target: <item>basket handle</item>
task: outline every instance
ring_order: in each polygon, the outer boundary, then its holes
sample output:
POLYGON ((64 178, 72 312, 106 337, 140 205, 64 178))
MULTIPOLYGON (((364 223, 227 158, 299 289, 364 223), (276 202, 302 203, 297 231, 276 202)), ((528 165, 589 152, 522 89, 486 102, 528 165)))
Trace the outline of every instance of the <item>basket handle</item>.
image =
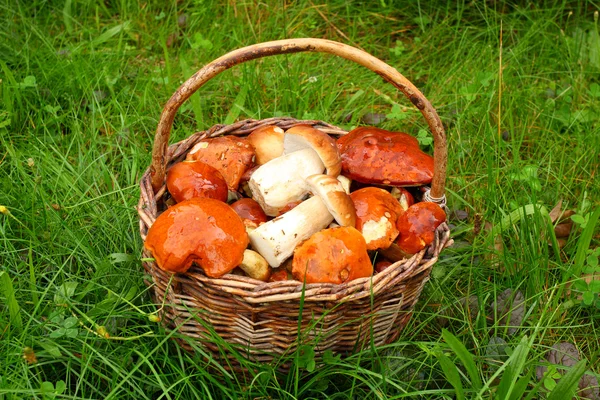
POLYGON ((181 85, 164 106, 156 132, 150 169, 153 189, 156 193, 163 184, 168 160, 166 159, 169 137, 175 115, 178 109, 193 93, 218 74, 240 63, 268 56, 309 51, 328 53, 347 59, 367 68, 381 76, 398 89, 418 108, 427 122, 434 138, 434 173, 429 196, 431 200, 441 202, 446 199, 444 195, 447 158, 447 145, 445 131, 436 111, 422 93, 407 79, 395 69, 373 56, 363 51, 341 43, 324 39, 306 38, 273 41, 257 44, 235 50, 226 54, 206 65, 181 85))

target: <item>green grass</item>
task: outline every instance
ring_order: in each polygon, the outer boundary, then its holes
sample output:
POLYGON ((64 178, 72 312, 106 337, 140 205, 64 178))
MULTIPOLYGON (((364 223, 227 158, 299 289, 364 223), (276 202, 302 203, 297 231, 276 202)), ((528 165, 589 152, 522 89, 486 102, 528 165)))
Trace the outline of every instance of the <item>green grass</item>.
MULTIPOLYGON (((3 2, 0 7, 0 204, 8 209, 0 217, 0 399, 50 398, 177 399, 206 398, 333 398, 517 398, 547 392, 534 375, 550 347, 561 341, 573 342, 586 362, 570 370, 576 379, 582 372, 599 375, 600 336, 598 286, 582 284, 581 273, 597 268, 600 153, 600 46, 598 2, 547 2, 542 6, 487 2, 291 2, 181 1, 165 7, 162 2, 63 1, 3 2), (203 65, 232 49, 259 42, 290 37, 323 37, 359 46, 395 67, 418 86, 437 109, 449 131, 448 187, 449 209, 468 211, 467 220, 451 219, 456 245, 443 253, 400 340, 384 348, 366 350, 344 359, 332 357, 312 370, 306 357, 297 357, 295 372, 281 376, 270 365, 254 365, 257 373, 247 381, 232 374, 214 375, 215 362, 179 348, 170 334, 148 316, 156 310, 144 283, 136 205, 139 198, 138 180, 150 162, 153 135, 163 104, 182 82, 203 65), (513 330, 489 309, 498 295, 509 288, 523 293, 525 317, 513 330), (559 201, 582 217, 562 248, 555 247, 547 213, 559 201), (507 342, 500 352, 495 351, 494 337, 507 342), (471 296, 478 302, 471 310, 463 299, 471 296), (485 221, 503 229, 485 230, 485 221), (502 64, 499 58, 502 31, 502 64)), ((172 144, 199 130, 234 119, 285 116, 319 119, 351 129, 367 113, 390 114, 395 102, 407 108, 404 114, 386 120, 380 127, 416 133, 426 127, 421 117, 394 88, 363 68, 327 55, 297 54, 254 61, 227 71, 207 84, 182 107, 175 122, 172 144)), ((570 399, 568 375, 553 396, 570 399)))

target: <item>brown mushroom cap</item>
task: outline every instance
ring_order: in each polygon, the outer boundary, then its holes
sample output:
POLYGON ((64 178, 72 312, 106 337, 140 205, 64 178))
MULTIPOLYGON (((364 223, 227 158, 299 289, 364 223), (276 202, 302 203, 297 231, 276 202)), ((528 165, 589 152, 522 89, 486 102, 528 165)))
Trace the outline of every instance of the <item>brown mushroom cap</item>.
POLYGON ((221 172, 230 190, 234 191, 238 188, 241 177, 247 170, 253 166, 255 155, 254 149, 247 139, 229 136, 205 139, 195 145, 187 155, 186 160, 194 160, 201 161, 212 166, 221 172))
POLYGON ((337 143, 340 150, 342 162, 342 170, 345 176, 360 182, 366 183, 399 186, 416 186, 430 183, 433 177, 434 162, 432 157, 421 151, 415 138, 407 134, 398 132, 389 132, 378 128, 366 127, 360 127, 341 137, 337 143))
POLYGON ((292 265, 292 272, 295 279, 307 283, 330 283, 339 284, 359 278, 371 276, 374 271, 368 255, 364 238, 354 227, 342 227, 322 230, 314 234, 295 250, 292 265))
POLYGON ((240 264, 249 241, 244 225, 241 219, 229 205, 218 200, 207 198, 194 198, 174 205, 159 216, 150 228, 144 245, 152 254, 160 268, 169 272, 186 272, 194 262, 201 267, 207 276, 216 278, 226 274, 240 264))
POLYGON ((258 203, 254 200, 250 198, 243 198, 235 202, 230 205, 233 209, 242 219, 249 220, 253 222, 258 226, 262 223, 267 222, 267 217, 266 215, 258 203))
POLYGON ((396 243, 401 250, 408 254, 415 254, 433 242, 436 228, 445 221, 446 215, 443 209, 435 203, 427 202, 420 202, 411 206, 401 215, 396 224, 399 231, 399 234, 396 243))
POLYGON ((174 164, 167 173, 166 180, 167 189, 173 198, 178 203, 182 201, 197 197, 204 197, 213 198, 225 202, 228 196, 228 190, 226 182, 220 172, 211 166, 199 161, 185 161, 174 164))
POLYGON ((357 218, 356 221, 356 229, 360 231, 364 237, 367 244, 367 250, 385 249, 389 247, 394 241, 398 235, 398 231, 396 224, 399 217, 405 212, 396 199, 387 191, 381 188, 367 187, 353 192, 350 196, 355 206, 357 218))
POLYGON ((247 138, 250 144, 254 147, 256 154, 256 164, 261 165, 266 163, 269 161, 282 155, 284 149, 283 145, 284 137, 284 130, 274 125, 269 125, 258 128, 250 133, 247 138))
POLYGON ((296 151, 308 148, 312 149, 318 154, 326 169, 326 174, 335 177, 339 176, 341 169, 341 161, 339 152, 334 139, 327 134, 306 124, 301 124, 294 126, 286 131, 284 137, 284 150, 285 154, 296 151))

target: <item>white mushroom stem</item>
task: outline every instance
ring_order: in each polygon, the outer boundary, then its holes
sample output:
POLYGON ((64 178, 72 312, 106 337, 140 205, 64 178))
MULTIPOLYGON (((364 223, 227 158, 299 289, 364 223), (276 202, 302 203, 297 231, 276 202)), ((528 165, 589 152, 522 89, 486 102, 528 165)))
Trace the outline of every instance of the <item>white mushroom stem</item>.
POLYGON ((266 282, 269 278, 270 274, 269 265, 265 259, 258 253, 254 251, 250 250, 245 250, 243 256, 242 262, 239 266, 249 277, 266 282))
POLYGON ((329 225, 335 219, 341 226, 355 226, 356 214, 353 203, 350 197, 344 190, 341 183, 332 176, 324 175, 312 175, 306 179, 308 186, 313 193, 314 197, 303 202, 283 215, 260 226, 249 234, 251 244, 269 263, 272 267, 276 268, 289 257, 293 254, 294 250, 298 244, 329 225))
POLYGON ((264 164, 254 171, 250 179, 249 184, 253 199, 258 202, 266 214, 270 216, 276 216, 281 208, 291 202, 300 201, 308 192, 308 188, 305 182, 305 178, 314 174, 321 174, 325 168, 318 154, 313 149, 307 148, 279 157, 264 164))
POLYGON ((294 250, 299 243, 307 239, 313 234, 323 229, 333 221, 333 217, 330 213, 322 200, 317 195, 300 204, 283 215, 263 224, 249 234, 250 241, 253 248, 261 254, 273 268, 277 268, 287 259, 293 254, 294 250))

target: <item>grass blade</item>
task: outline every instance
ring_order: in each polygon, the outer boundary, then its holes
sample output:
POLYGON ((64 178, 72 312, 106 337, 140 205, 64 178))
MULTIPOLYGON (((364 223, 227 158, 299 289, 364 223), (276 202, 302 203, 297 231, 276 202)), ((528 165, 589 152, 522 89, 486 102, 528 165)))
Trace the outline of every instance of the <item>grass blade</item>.
POLYGON ((20 332, 22 331, 22 321, 20 313, 20 307, 16 299, 11 279, 5 271, 0 271, 0 290, 3 294, 6 300, 6 303, 8 306, 11 324, 20 332))
POLYGON ((523 370, 527 356, 529 352, 528 336, 524 336, 519 344, 507 362, 508 365, 498 386, 498 398, 505 399, 511 398, 512 393, 517 385, 517 381, 520 374, 523 370))
POLYGON ((585 372, 587 365, 586 360, 581 360, 574 366, 561 378, 556 386, 548 396, 548 400, 560 400, 572 398, 578 386, 579 381, 585 372))
POLYGON ((114 27, 109 29, 92 41, 93 45, 98 45, 103 43, 107 41, 121 32, 127 29, 128 29, 130 23, 131 22, 127 21, 114 27))
POLYGON ((459 372, 457 367, 442 351, 438 351, 434 353, 438 360, 441 367, 447 380, 454 388, 456 392, 456 399, 460 400, 464 399, 464 391, 459 372))
POLYGON ((73 34, 72 14, 71 10, 72 0, 66 0, 62 11, 63 15, 63 19, 65 26, 66 31, 70 34, 73 34))
MULTIPOLYGON (((203 116, 202 109, 200 94, 197 92, 190 96, 189 101, 192 109, 194 113, 194 117, 196 121, 196 130, 202 130, 206 128, 203 116)), ((184 56, 180 57, 180 63, 181 69, 183 73, 186 78, 192 76, 195 72, 189 66, 184 56)))
POLYGON ((513 390, 511 394, 510 400, 518 400, 522 399, 530 381, 531 380, 532 372, 518 379, 514 386, 513 390))
POLYGON ((463 364, 471 380, 474 389, 480 390, 482 386, 482 382, 478 372, 476 364, 473 356, 466 348, 463 343, 458 340, 452 333, 445 329, 442 329, 442 336, 446 342, 463 364))
POLYGON ((246 84, 241 87, 240 91, 236 97, 232 106, 227 116, 226 116, 224 124, 232 124, 236 120, 240 113, 245 103, 249 88, 250 87, 246 84))
POLYGON ((579 277, 582 271, 590 244, 594 233, 594 231, 600 217, 600 207, 590 216, 590 218, 578 241, 577 247, 577 251, 575 256, 574 265, 574 273, 576 277, 579 277))

